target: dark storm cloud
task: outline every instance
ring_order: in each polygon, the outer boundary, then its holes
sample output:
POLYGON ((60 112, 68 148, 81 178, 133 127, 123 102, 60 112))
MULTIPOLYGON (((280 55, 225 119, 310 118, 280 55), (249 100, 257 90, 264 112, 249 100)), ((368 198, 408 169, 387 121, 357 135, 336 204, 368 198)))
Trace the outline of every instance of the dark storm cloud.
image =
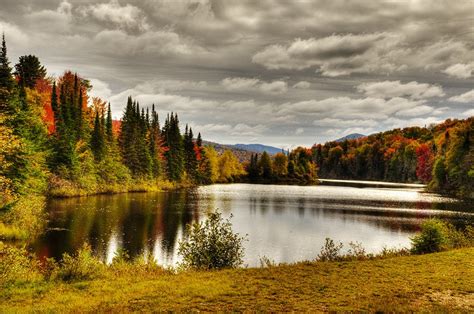
POLYGON ((0 30, 5 30, 11 60, 30 53, 38 55, 51 74, 57 76, 69 68, 92 80, 94 87, 92 94, 112 101, 115 116, 119 117, 128 94, 133 95, 144 105, 156 103, 162 115, 171 110, 180 112, 182 121, 190 121, 207 139, 224 142, 258 142, 286 146, 300 144, 309 145, 353 132, 367 133, 414 124, 423 125, 439 121, 448 117, 464 117, 473 114, 474 98, 472 92, 473 83, 474 1, 459 1, 317 1, 255 0, 239 1, 198 0, 108 0, 104 1, 82 0, 2 0, 0 12, 0 30))

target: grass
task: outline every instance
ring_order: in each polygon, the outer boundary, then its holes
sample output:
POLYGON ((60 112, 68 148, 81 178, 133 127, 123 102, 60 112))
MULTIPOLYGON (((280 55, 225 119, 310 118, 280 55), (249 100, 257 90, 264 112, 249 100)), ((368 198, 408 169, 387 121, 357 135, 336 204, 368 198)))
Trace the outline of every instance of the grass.
POLYGON ((41 280, 12 284, 0 290, 0 312, 56 312, 151 311, 165 310, 178 311, 198 310, 203 311, 328 311, 446 311, 474 311, 474 247, 438 253, 358 261, 332 262, 310 262, 270 267, 214 271, 189 271, 174 273, 157 268, 139 270, 146 266, 142 265, 135 269, 107 267, 100 278, 90 280, 67 282, 56 280, 41 280))
POLYGON ((48 191, 48 197, 59 198, 64 198, 102 194, 114 194, 132 192, 151 192, 171 190, 189 187, 193 186, 193 184, 189 182, 173 182, 166 180, 133 180, 132 182, 121 184, 117 183, 111 184, 103 184, 84 187, 76 183, 56 177, 53 184, 52 182, 48 191))
POLYGON ((12 241, 17 240, 25 240, 28 238, 28 234, 25 230, 18 228, 20 227, 10 225, 6 225, 1 222, 0 223, 0 240, 12 241))

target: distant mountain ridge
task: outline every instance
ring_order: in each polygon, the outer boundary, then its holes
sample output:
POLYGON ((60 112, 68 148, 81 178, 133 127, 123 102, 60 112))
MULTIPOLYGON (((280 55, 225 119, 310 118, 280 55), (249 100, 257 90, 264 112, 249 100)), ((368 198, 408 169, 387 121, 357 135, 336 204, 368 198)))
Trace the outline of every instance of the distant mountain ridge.
POLYGON ((357 139, 364 137, 366 137, 367 136, 359 133, 353 133, 348 135, 347 135, 338 139, 334 140, 334 142, 342 142, 346 140, 350 140, 357 139))
POLYGON ((273 155, 277 153, 282 152, 282 149, 274 147, 261 144, 234 144, 236 145, 228 144, 223 144, 207 141, 203 141, 203 145, 208 146, 212 146, 216 150, 218 154, 222 154, 226 150, 231 150, 234 154, 239 160, 240 162, 249 161, 252 154, 257 153, 262 153, 266 150, 268 154, 273 155))
POLYGON ((268 154, 273 155, 282 152, 282 149, 280 148, 275 147, 261 144, 237 144, 233 145, 230 145, 237 148, 242 149, 256 153, 263 153, 265 150, 268 154))

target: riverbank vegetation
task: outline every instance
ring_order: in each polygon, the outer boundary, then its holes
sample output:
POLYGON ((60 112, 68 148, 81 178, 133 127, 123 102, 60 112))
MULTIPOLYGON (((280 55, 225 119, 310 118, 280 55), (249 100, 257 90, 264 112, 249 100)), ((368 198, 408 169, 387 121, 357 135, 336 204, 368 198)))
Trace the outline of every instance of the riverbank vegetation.
POLYGON ((401 182, 422 182, 428 185, 429 190, 441 193, 470 198, 474 198, 474 117, 463 120, 447 120, 443 123, 426 127, 413 127, 401 129, 397 129, 375 134, 362 138, 316 145, 312 148, 314 159, 319 168, 319 174, 322 178, 371 180, 401 182))

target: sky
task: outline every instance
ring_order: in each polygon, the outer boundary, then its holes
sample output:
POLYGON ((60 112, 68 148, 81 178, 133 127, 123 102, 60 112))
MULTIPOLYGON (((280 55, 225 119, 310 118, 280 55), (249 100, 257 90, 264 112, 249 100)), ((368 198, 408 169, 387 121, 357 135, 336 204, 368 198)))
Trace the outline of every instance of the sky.
POLYGON ((130 94, 143 106, 154 104, 158 109, 162 122, 167 112, 177 112, 182 123, 189 123, 195 133, 201 132, 204 139, 225 144, 242 143, 261 143, 284 148, 321 143, 355 132, 364 134, 413 125, 424 126, 451 118, 465 118, 474 115, 474 0, 351 1, 341 0, 321 1, 255 0, 152 0, 0 0, 0 31, 5 32, 10 61, 14 64, 20 55, 35 54, 48 70, 48 75, 58 77, 66 70, 71 70, 90 80, 93 86, 91 94, 111 102, 114 117, 119 119, 130 94))

